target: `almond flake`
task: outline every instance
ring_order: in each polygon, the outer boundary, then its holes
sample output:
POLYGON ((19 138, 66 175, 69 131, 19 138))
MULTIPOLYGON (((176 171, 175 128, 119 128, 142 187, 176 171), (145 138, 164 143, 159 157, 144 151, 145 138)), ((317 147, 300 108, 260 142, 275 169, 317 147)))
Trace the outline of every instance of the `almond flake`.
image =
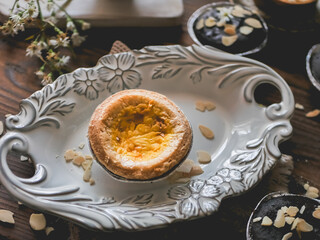
POLYGON ((293 217, 285 217, 285 222, 290 225, 294 222, 295 218, 293 217))
POLYGON ((291 238, 293 234, 292 232, 289 232, 287 233, 283 236, 281 240, 287 240, 291 238))
POLYGON ((24 162, 25 161, 29 160, 30 159, 26 156, 22 155, 20 157, 20 161, 24 162))
POLYGON ((227 24, 223 27, 225 27, 224 30, 224 32, 228 34, 229 35, 235 35, 236 33, 236 27, 235 25, 227 24))
POLYGON ((317 208, 314 212, 313 210, 312 216, 315 218, 320 219, 320 208, 317 208))
POLYGON ((45 232, 47 236, 53 231, 54 231, 54 228, 52 227, 46 227, 45 230, 45 232))
POLYGON ((219 27, 221 27, 225 25, 227 23, 225 21, 221 20, 219 22, 218 21, 216 25, 219 27))
POLYGON ((194 165, 191 170, 190 173, 191 176, 199 175, 203 173, 204 172, 202 168, 200 168, 202 167, 198 165, 194 165))
POLYGON ((83 175, 83 179, 85 182, 89 182, 91 178, 91 164, 90 166, 86 168, 83 175))
POLYGON ((90 179, 89 181, 90 185, 94 185, 95 184, 95 180, 91 178, 90 179))
POLYGON ((245 9, 241 6, 240 5, 236 5, 234 8, 235 10, 241 12, 243 14, 248 15, 252 15, 252 12, 245 9))
POLYGON ((293 217, 297 216, 296 215, 299 211, 299 209, 295 206, 290 206, 287 210, 287 212, 286 212, 289 216, 293 217))
POLYGON ((93 160, 93 157, 90 155, 85 155, 85 159, 88 160, 93 160))
POLYGON ((212 139, 214 138, 214 134, 212 130, 209 128, 203 125, 199 125, 199 128, 204 137, 206 137, 208 139, 212 139))
POLYGON ((320 114, 320 110, 319 109, 315 109, 315 110, 308 112, 305 116, 310 118, 318 116, 320 114))
POLYGON ((254 28, 257 28, 258 29, 263 27, 260 21, 254 18, 246 18, 244 22, 250 26, 254 28))
POLYGON ((191 170, 194 165, 195 165, 193 160, 189 159, 186 159, 176 170, 177 172, 190 173, 191 170))
POLYGON ((85 160, 85 158, 83 156, 79 155, 75 157, 72 162, 74 162, 72 163, 78 166, 82 165, 82 164, 85 160))
POLYGON ((230 36, 222 36, 222 43, 223 45, 228 47, 229 46, 230 46, 237 41, 238 37, 237 35, 234 35, 230 36))
POLYGON ((318 194, 319 193, 319 189, 315 187, 311 186, 310 186, 307 191, 317 193, 318 194))
POLYGON ((45 217, 42 213, 38 214, 33 214, 35 213, 31 214, 29 221, 29 223, 32 229, 36 231, 40 231, 45 229, 46 227, 46 219, 45 217))
POLYGON ((184 177, 176 179, 176 181, 174 182, 179 183, 187 183, 191 180, 190 179, 189 177, 184 177))
POLYGON ((2 209, 0 209, 0 221, 4 223, 14 224, 15 222, 14 218, 13 217, 14 213, 8 210, 2 209))
POLYGON ((196 29, 199 30, 203 28, 204 26, 204 19, 199 19, 196 24, 196 29))
POLYGON ((262 220, 262 217, 257 217, 253 219, 252 222, 255 222, 253 223, 258 222, 262 220))
POLYGON ((204 101, 196 101, 195 105, 197 110, 198 110, 202 112, 204 112, 206 110, 206 106, 204 101))
POLYGON ((306 232, 311 232, 313 230, 313 226, 308 223, 303 219, 299 219, 301 220, 297 223, 297 228, 296 226, 297 231, 306 232))
POLYGON ((296 217, 292 224, 291 229, 292 230, 294 230, 297 226, 297 225, 300 220, 301 219, 297 217, 297 219, 296 217))
POLYGON ((281 209, 277 211, 277 215, 273 225, 278 228, 284 227, 285 223, 285 218, 284 213, 281 209))
POLYGON ((243 12, 242 11, 237 9, 233 9, 231 13, 233 16, 241 18, 245 16, 243 12))
POLYGON ((92 163, 92 160, 86 160, 82 162, 81 165, 84 171, 85 170, 89 167, 91 167, 92 163))
POLYGON ((249 26, 241 26, 239 30, 240 33, 244 35, 249 35, 253 30, 253 28, 249 26))
POLYGON ((65 160, 68 162, 72 161, 78 154, 74 151, 74 150, 70 149, 66 151, 64 155, 65 160))
POLYGON ((206 110, 209 111, 211 111, 215 109, 216 107, 216 106, 213 102, 209 101, 205 101, 206 110))
POLYGON ((308 183, 305 183, 304 185, 304 189, 307 191, 310 186, 308 183))
POLYGON ((268 216, 264 216, 261 223, 262 226, 270 226, 274 223, 273 222, 268 216))
POLYGON ((296 103, 295 106, 295 108, 300 110, 304 110, 304 106, 302 104, 296 103))
POLYGON ((319 194, 314 192, 307 191, 305 195, 305 196, 310 198, 314 198, 314 199, 319 197, 319 194))
POLYGON ((216 25, 216 20, 212 17, 208 17, 205 21, 205 26, 208 27, 212 27, 216 25))
POLYGON ((197 159, 199 163, 203 164, 207 164, 211 162, 211 155, 207 152, 202 150, 198 150, 197 153, 197 159))

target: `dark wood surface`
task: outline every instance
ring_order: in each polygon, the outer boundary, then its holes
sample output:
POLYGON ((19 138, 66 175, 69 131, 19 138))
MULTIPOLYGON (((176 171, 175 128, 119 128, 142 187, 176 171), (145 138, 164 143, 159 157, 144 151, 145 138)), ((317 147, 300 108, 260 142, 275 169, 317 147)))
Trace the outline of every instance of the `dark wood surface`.
MULTIPOLYGON (((316 33, 290 33, 271 28, 268 43, 265 49, 258 53, 249 57, 267 64, 283 77, 289 85, 294 95, 296 102, 304 106, 306 110, 296 110, 291 121, 293 128, 293 136, 287 141, 280 144, 280 149, 283 153, 293 156, 294 162, 294 170, 291 181, 293 189, 298 189, 299 183, 309 182, 313 186, 320 188, 320 116, 313 118, 308 118, 304 115, 309 111, 320 107, 320 93, 309 81, 305 69, 305 59, 307 51, 313 44, 320 42, 319 38, 316 33)), ((15 213, 16 224, 12 226, 0 225, 0 239, 20 240, 49 239, 68 239, 72 240, 87 239, 191 239, 207 237, 214 239, 218 236, 223 239, 245 239, 245 228, 250 214, 257 202, 267 192, 261 187, 264 180, 246 194, 223 201, 219 211, 211 216, 196 220, 173 224, 164 228, 139 232, 124 233, 126 232, 106 233, 92 232, 74 225, 60 218, 46 214, 48 225, 55 227, 55 231, 47 237, 43 232, 32 231, 28 223, 30 214, 37 211, 23 206, 19 206, 16 200, 9 196, 4 187, 0 185, 0 209, 8 209, 15 213)), ((186 46, 193 44, 187 32, 186 23, 189 16, 199 7, 210 1, 201 0, 184 0, 185 9, 181 26, 166 28, 102 28, 89 30, 87 40, 81 50, 77 50, 77 58, 73 60, 71 70, 81 67, 89 67, 94 66, 99 58, 107 53, 116 39, 126 43, 131 49, 138 49, 148 45, 180 44, 186 46)), ((0 39, 0 120, 4 120, 6 114, 17 114, 19 110, 19 102, 41 87, 39 80, 35 77, 34 73, 40 65, 39 60, 25 56, 25 49, 27 44, 23 42, 23 36, 15 38, 0 39)), ((33 166, 26 162, 21 162, 13 153, 9 160, 10 167, 16 175, 24 177, 33 175, 33 166)), ((280 101, 280 96, 272 89, 267 87, 257 90, 257 100, 267 104, 276 101, 280 101)))

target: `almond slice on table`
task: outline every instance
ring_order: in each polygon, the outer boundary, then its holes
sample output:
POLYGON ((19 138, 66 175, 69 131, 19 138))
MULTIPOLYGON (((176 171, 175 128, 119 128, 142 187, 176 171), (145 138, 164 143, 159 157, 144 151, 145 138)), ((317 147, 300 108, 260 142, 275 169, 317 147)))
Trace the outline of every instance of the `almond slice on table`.
POLYGON ((254 18, 246 18, 244 22, 248 25, 254 28, 257 28, 258 29, 263 27, 260 21, 254 18))
POLYGON ((212 139, 214 138, 214 134, 212 130, 209 128, 203 125, 199 125, 200 133, 201 131, 202 135, 208 139, 212 139))
POLYGON ((229 46, 230 46, 236 42, 238 38, 238 36, 237 35, 233 35, 231 36, 222 36, 222 43, 223 45, 228 47, 229 46))
POLYGON ((14 218, 13 217, 14 213, 8 210, 2 209, 0 209, 0 221, 4 223, 14 224, 15 222, 14 218))
POLYGON ((42 213, 38 214, 32 213, 34 214, 31 214, 29 221, 29 223, 32 229, 36 231, 40 231, 45 229, 46 227, 46 219, 44 215, 42 213))
POLYGON ((305 116, 310 118, 318 116, 320 114, 320 110, 318 109, 314 109, 316 110, 309 111, 308 114, 307 112, 305 116))

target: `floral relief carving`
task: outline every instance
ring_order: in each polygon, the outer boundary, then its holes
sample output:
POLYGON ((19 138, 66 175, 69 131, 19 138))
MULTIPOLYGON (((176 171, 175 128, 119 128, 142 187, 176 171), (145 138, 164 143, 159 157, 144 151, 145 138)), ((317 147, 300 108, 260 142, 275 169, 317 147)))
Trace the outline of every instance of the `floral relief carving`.
POLYGON ((99 92, 101 92, 105 89, 104 84, 99 78, 98 75, 97 71, 90 69, 88 70, 80 68, 81 69, 77 69, 73 74, 74 79, 75 78, 73 87, 75 92, 79 94, 80 95, 84 95, 87 99, 92 100, 96 100, 99 96, 99 92))
POLYGON ((141 75, 138 71, 134 70, 133 66, 135 65, 135 57, 130 53, 124 53, 120 55, 108 55, 99 60, 102 65, 102 67, 97 71, 101 80, 107 83, 107 88, 111 94, 122 90, 129 89, 137 88, 141 83, 142 79, 141 75))

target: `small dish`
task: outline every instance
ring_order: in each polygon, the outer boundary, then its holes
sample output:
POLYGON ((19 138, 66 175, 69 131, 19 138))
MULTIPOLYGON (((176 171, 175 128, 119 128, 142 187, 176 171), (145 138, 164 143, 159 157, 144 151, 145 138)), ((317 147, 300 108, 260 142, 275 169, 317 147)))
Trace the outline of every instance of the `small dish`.
POLYGON ((312 84, 320 91, 320 44, 315 44, 317 45, 312 46, 308 53, 306 57, 306 68, 307 74, 312 84))
POLYGON ((319 200, 296 194, 283 193, 279 192, 275 192, 267 195, 259 202, 249 218, 247 226, 247 240, 289 239, 284 237, 286 235, 291 237, 290 239, 320 239, 320 226, 319 228, 320 219, 313 216, 313 212, 318 210, 320 204, 319 200), (312 226, 313 229, 304 229, 308 231, 300 231, 297 225, 299 219, 312 226), (262 225, 263 217, 268 217, 272 222, 270 226, 262 225), (288 218, 281 222, 281 217, 278 217, 282 214, 288 218), (276 218, 280 219, 275 227, 276 218), (288 212, 287 208, 291 207, 291 211, 288 212), (278 215, 279 209, 282 213, 278 215))
POLYGON ((192 39, 196 44, 201 45, 210 46, 237 55, 243 56, 255 53, 264 48, 268 39, 268 28, 263 18, 256 12, 242 5, 225 2, 218 2, 209 4, 203 6, 194 12, 189 19, 187 26, 189 34, 192 39))

